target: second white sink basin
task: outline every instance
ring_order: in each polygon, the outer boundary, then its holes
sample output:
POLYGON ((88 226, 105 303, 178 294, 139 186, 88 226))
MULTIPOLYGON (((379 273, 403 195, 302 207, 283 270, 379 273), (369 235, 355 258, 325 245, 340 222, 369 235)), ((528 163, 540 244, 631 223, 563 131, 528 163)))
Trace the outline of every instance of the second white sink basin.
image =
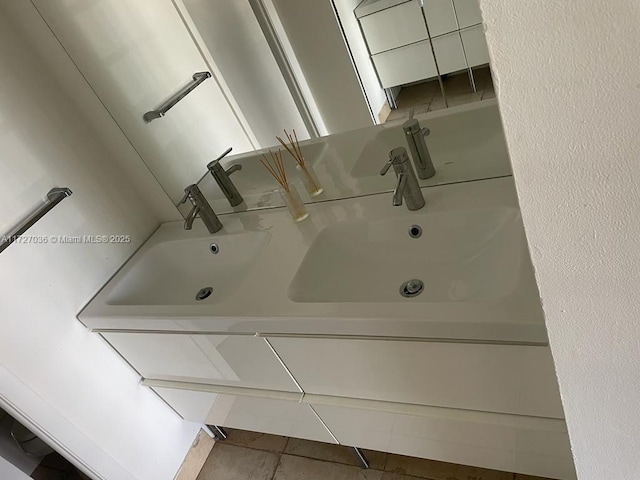
POLYGON ((519 211, 513 208, 492 209, 429 213, 370 221, 361 221, 330 226, 320 233, 311 246, 289 287, 289 297, 295 302, 489 302, 498 300, 511 294, 519 276, 524 238, 519 211), (414 279, 422 281, 425 288, 411 299, 400 294, 403 283, 414 279))

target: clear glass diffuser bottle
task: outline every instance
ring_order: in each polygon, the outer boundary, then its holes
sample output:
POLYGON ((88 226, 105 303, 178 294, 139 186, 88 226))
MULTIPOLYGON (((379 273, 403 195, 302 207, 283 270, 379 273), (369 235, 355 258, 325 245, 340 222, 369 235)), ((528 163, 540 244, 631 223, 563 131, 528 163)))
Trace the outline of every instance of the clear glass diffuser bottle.
POLYGON ((312 166, 305 163, 304 165, 297 164, 296 168, 298 171, 302 181, 308 193, 312 197, 322 194, 324 190, 317 178, 312 166))
POLYGON ((301 199, 297 191, 293 185, 288 185, 287 189, 281 187, 279 191, 281 196, 291 215, 295 222, 300 222, 306 219, 309 215, 304 204, 301 199))

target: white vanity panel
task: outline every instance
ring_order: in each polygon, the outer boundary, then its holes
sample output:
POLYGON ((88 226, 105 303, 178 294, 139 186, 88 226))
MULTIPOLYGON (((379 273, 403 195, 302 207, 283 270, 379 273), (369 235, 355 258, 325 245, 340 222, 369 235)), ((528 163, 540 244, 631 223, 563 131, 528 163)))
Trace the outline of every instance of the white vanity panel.
POLYGON ((409 83, 436 76, 437 72, 429 40, 424 41, 403 47, 374 55, 371 55, 380 79, 382 86, 386 88, 409 83))
POLYGON ((489 53, 482 25, 462 30, 460 33, 469 65, 471 67, 487 64, 489 63, 489 53))
POLYGON ((460 35, 457 31, 449 34, 440 36, 432 39, 434 49, 439 69, 441 74, 447 74, 466 69, 467 65, 460 35))
POLYGON ((248 335, 225 336, 221 335, 192 335, 145 333, 102 333, 108 342, 145 378, 224 385, 295 392, 299 391, 294 382, 263 339, 248 335))
POLYGON ((481 23, 482 19, 481 12, 478 0, 453 0, 460 30, 461 29, 481 23))
POLYGON ((426 39, 428 35, 420 7, 417 2, 411 1, 360 18, 361 26, 371 54, 382 52, 426 39))
POLYGON ((474 420, 458 421, 452 418, 403 414, 332 405, 314 404, 314 408, 341 444, 354 445, 365 448, 393 453, 525 474, 568 480, 576 479, 573 464, 568 435, 562 421, 548 421, 539 428, 521 426, 515 420, 511 425, 507 422, 494 422, 490 415, 477 412, 474 420))
POLYGON ((271 338, 270 342, 306 393, 319 394, 473 410, 557 418, 564 418, 551 353, 549 347, 540 347, 374 340, 299 338, 271 338))
POLYGON ((434 37, 454 31, 458 29, 458 25, 456 19, 456 14, 451 0, 424 0, 424 6, 423 6, 429 29, 429 33, 431 37, 434 37))
POLYGON ((328 443, 337 443, 329 432, 315 414, 309 405, 294 401, 222 394, 160 387, 152 388, 186 420, 227 427, 306 439, 328 443))

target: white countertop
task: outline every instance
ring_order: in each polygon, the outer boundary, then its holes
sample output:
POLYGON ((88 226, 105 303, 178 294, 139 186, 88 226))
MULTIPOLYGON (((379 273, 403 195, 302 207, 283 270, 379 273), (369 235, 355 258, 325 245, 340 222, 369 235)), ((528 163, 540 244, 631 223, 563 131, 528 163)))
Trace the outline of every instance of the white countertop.
POLYGON ((428 213, 499 207, 517 208, 517 198, 512 178, 502 178, 423 188, 427 207, 411 213, 404 207, 392 207, 391 194, 386 193, 309 205, 310 219, 298 224, 293 223, 285 208, 261 210, 221 216, 225 230, 210 236, 199 221, 191 231, 184 231, 182 222, 165 223, 133 258, 139 257, 155 245, 175 239, 205 238, 222 243, 225 235, 256 231, 268 231, 271 237, 248 277, 230 297, 218 303, 195 303, 184 305, 109 305, 108 300, 112 288, 131 266, 126 265, 80 314, 79 319, 93 330, 130 329, 194 332, 212 332, 244 334, 345 335, 444 339, 448 340, 529 343, 546 343, 547 339, 543 316, 523 231, 520 249, 524 266, 513 295, 500 301, 481 303, 427 303, 419 301, 357 303, 353 302, 319 303, 300 303, 292 301, 288 295, 289 286, 310 245, 322 230, 336 223, 404 215, 408 220, 428 213))

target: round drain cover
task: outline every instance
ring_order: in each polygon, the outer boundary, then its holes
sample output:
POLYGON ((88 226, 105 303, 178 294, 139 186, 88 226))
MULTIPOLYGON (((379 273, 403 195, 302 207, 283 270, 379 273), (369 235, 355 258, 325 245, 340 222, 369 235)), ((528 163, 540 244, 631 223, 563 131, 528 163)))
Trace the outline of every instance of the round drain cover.
POLYGON ((207 298, 212 294, 213 288, 211 287, 206 287, 199 290, 195 297, 196 300, 199 301, 203 300, 207 298))
POLYGON ((414 297, 420 294, 424 289, 424 284, 421 280, 417 279, 413 279, 403 283, 400 288, 400 293, 403 297, 410 298, 414 297))

